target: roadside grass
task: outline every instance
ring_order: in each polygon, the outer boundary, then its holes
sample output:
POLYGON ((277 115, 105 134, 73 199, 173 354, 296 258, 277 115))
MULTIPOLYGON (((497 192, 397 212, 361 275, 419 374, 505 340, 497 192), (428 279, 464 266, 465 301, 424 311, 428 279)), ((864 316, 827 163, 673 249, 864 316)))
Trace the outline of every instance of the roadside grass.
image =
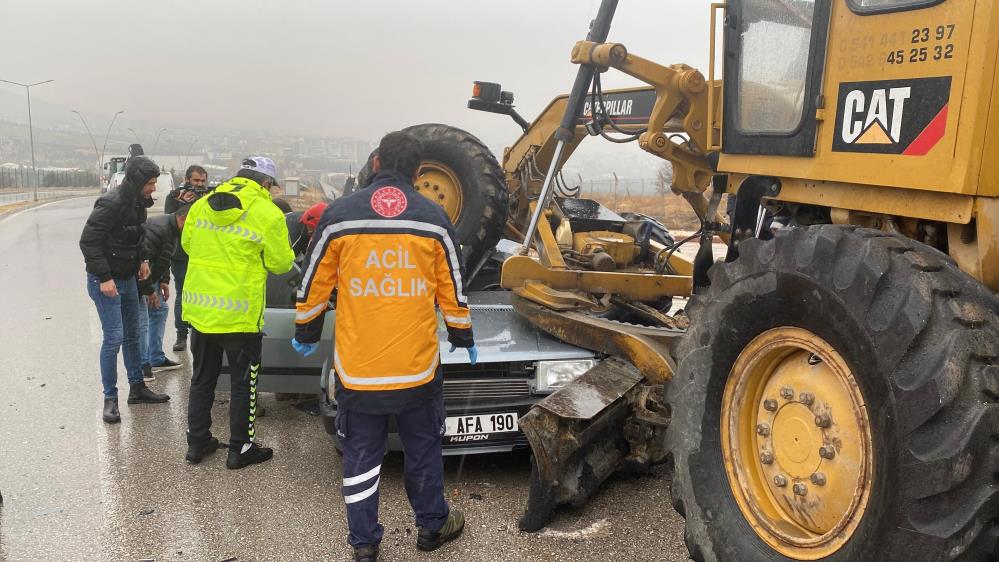
POLYGON ((644 214, 659 220, 672 231, 683 232, 692 232, 698 230, 700 226, 700 222, 688 203, 681 197, 671 193, 664 196, 656 195, 627 196, 619 195, 615 197, 613 193, 589 193, 582 196, 595 200, 615 212, 632 212, 644 214))

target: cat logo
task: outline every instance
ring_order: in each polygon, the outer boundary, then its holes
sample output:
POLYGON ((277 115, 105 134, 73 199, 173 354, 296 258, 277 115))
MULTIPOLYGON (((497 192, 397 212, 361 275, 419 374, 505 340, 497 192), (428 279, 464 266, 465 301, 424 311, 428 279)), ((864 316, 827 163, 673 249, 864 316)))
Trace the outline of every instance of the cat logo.
POLYGON ((881 153, 920 156, 927 154, 945 135, 951 77, 844 83, 839 87, 839 103, 832 149, 839 152, 881 153))

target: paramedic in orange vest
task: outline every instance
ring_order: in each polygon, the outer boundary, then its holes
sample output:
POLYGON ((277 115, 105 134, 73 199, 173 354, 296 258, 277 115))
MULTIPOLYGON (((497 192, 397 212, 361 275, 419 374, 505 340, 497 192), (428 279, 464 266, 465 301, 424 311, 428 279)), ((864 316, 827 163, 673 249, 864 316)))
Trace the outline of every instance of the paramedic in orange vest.
POLYGON ((472 365, 476 358, 469 307, 464 293, 460 251, 454 229, 443 208, 417 193, 413 187, 422 157, 422 142, 406 132, 392 132, 382 139, 372 165, 374 175, 368 187, 334 202, 322 215, 306 255, 308 262, 297 298, 296 335, 291 344, 304 356, 313 353, 320 338, 324 317, 334 289, 336 294, 334 361, 337 437, 343 451, 343 487, 351 545, 357 561, 376 561, 384 527, 378 523, 378 487, 390 416, 395 416, 405 455, 405 489, 416 517, 418 549, 430 551, 459 536, 465 523, 461 513, 449 507, 444 497, 441 447, 445 421, 437 328, 439 307, 451 346, 467 348, 472 365))

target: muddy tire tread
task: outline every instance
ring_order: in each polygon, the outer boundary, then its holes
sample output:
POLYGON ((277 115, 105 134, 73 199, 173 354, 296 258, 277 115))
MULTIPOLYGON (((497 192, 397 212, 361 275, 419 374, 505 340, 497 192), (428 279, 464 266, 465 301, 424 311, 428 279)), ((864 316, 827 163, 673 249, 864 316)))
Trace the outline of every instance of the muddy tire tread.
MULTIPOLYGON (((902 441, 895 451, 899 496, 889 537, 873 537, 896 552, 882 559, 892 559, 916 547, 931 560, 996 560, 999 538, 999 300, 982 285, 958 269, 948 256, 904 237, 853 227, 825 225, 781 232, 771 241, 750 240, 742 243, 738 260, 714 265, 709 274, 713 284, 707 293, 693 297, 687 308, 693 324, 674 352, 680 368, 668 391, 675 417, 668 436, 676 469, 671 488, 678 511, 686 517, 686 541, 693 560, 730 560, 712 527, 712 515, 701 510, 690 481, 690 460, 699 446, 698 415, 675 416, 689 401, 706 400, 705 384, 697 385, 711 366, 711 348, 725 319, 721 314, 727 303, 768 296, 754 293, 753 283, 777 271, 808 277, 842 299, 864 327, 877 349, 876 363, 895 402, 895 428, 902 441)), ((759 553, 746 553, 747 559, 782 560, 761 543, 759 553)))

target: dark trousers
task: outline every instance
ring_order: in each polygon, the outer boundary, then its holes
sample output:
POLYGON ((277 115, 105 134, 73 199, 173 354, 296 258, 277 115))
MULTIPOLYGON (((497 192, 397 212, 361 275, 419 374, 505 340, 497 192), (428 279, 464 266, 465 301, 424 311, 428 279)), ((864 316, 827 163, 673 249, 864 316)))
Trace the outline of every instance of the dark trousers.
POLYGON ((192 328, 191 344, 193 373, 188 408, 188 444, 193 445, 204 445, 211 437, 211 409, 214 402, 216 384, 222 367, 222 357, 224 352, 229 365, 231 385, 230 410, 230 447, 238 450, 244 444, 252 442, 255 436, 254 424, 256 412, 256 384, 260 366, 262 339, 262 334, 204 334, 192 328))
POLYGON ((190 325, 183 320, 182 311, 182 300, 180 297, 183 293, 184 282, 188 265, 188 261, 171 260, 171 267, 175 284, 174 317, 174 322, 176 331, 179 339, 186 339, 189 333, 190 325))
MULTIPOLYGON (((349 532, 348 541, 351 546, 376 545, 382 540, 384 529, 378 521, 379 484, 382 461, 385 453, 389 415, 371 415, 341 408, 337 412, 336 422, 337 436, 342 449, 344 477, 342 491, 345 500, 349 532)), ((441 530, 450 511, 444 496, 442 442, 445 416, 442 396, 430 404, 409 410, 395 416, 405 455, 404 474, 405 489, 416 519, 416 525, 433 531, 441 530)))

